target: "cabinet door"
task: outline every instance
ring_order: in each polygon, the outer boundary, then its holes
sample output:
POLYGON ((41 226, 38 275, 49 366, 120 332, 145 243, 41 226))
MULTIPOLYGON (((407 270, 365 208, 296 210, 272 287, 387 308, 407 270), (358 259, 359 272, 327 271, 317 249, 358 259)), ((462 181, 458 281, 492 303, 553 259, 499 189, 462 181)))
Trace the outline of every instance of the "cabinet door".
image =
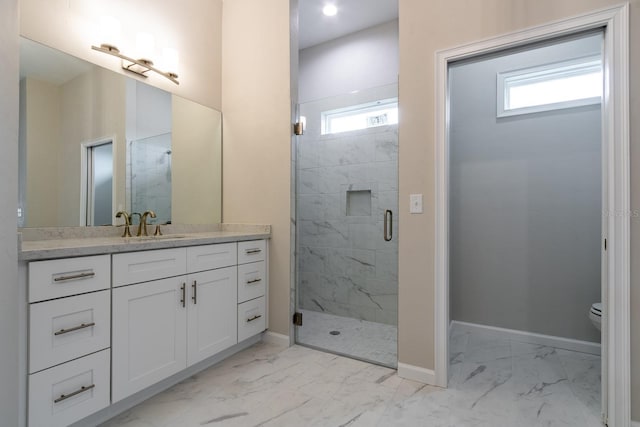
POLYGON ((181 276, 117 288, 113 289, 112 340, 112 401, 116 402, 161 380, 186 368, 186 300, 188 296, 186 290, 186 276, 181 276))
POLYGON ((189 290, 187 331, 188 353, 188 366, 207 358, 237 343, 237 270, 235 266, 188 275, 189 290))

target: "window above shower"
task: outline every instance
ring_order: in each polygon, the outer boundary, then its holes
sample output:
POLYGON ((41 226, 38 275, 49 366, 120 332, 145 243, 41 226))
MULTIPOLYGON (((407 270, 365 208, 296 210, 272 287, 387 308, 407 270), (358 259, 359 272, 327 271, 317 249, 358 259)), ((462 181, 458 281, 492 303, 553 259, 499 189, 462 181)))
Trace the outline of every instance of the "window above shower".
POLYGON ((503 117, 597 104, 601 103, 603 88, 602 61, 600 56, 590 56, 582 58, 507 72, 501 72, 497 74, 497 117, 503 117))
POLYGON ((398 123, 398 98, 393 98, 385 99, 322 112, 321 115, 321 130, 323 135, 359 130, 375 127, 389 125, 393 125, 398 123))

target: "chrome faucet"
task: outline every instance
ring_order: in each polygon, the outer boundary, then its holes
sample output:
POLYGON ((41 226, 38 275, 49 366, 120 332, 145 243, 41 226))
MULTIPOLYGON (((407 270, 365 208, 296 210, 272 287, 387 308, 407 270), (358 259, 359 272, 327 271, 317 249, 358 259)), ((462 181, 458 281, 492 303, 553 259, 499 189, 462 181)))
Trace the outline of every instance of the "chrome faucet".
POLYGON ((116 213, 116 218, 120 218, 123 217, 125 222, 125 224, 119 226, 124 226, 124 231, 122 237, 132 237, 130 231, 130 226, 131 224, 130 219, 130 215, 125 211, 120 211, 116 213))
POLYGON ((137 236, 148 236, 147 227, 147 217, 149 216, 152 218, 156 218, 156 215, 154 211, 145 211, 142 215, 140 219, 140 222, 137 234, 137 236))

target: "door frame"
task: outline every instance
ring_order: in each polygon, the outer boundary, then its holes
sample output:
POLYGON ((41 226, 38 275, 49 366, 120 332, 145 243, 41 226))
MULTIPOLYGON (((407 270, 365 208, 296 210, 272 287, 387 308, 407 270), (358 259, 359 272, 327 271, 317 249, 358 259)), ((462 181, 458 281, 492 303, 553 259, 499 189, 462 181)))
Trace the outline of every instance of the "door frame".
POLYGON ((87 226, 87 217, 89 213, 87 208, 88 200, 89 176, 88 159, 89 161, 88 151, 94 147, 111 143, 112 147, 113 170, 112 189, 112 224, 115 224, 115 218, 113 217, 117 202, 116 166, 117 162, 116 151, 116 135, 104 137, 89 141, 82 142, 81 145, 80 186, 80 226, 87 226))
POLYGON ((629 4, 605 9, 461 46, 436 52, 436 125, 435 129, 436 179, 435 233, 436 237, 435 264, 435 383, 446 388, 448 379, 449 291, 449 94, 448 66, 452 62, 598 28, 604 28, 603 58, 605 87, 602 104, 603 204, 602 235, 607 241, 607 249, 602 248, 602 295, 605 314, 602 325, 603 347, 602 383, 604 420, 612 426, 629 427, 630 422, 630 215, 629 104, 629 4))

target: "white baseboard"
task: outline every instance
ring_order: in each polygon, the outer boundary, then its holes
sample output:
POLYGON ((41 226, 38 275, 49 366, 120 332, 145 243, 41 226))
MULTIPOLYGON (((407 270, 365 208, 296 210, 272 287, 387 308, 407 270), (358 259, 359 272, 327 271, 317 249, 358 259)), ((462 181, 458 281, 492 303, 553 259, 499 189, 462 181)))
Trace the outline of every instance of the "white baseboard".
POLYGON ((398 362, 398 367, 397 372, 399 377, 426 384, 431 385, 437 385, 435 371, 433 370, 411 365, 398 362))
POLYGON ((261 338, 263 342, 283 347, 290 347, 290 340, 289 336, 282 334, 266 330, 261 338))
POLYGON ((596 343, 565 338, 528 332, 496 327, 457 321, 452 321, 450 327, 456 326, 471 331, 479 331, 490 332, 504 337, 516 341, 547 346, 557 348, 585 353, 597 355, 601 355, 601 345, 596 343))

